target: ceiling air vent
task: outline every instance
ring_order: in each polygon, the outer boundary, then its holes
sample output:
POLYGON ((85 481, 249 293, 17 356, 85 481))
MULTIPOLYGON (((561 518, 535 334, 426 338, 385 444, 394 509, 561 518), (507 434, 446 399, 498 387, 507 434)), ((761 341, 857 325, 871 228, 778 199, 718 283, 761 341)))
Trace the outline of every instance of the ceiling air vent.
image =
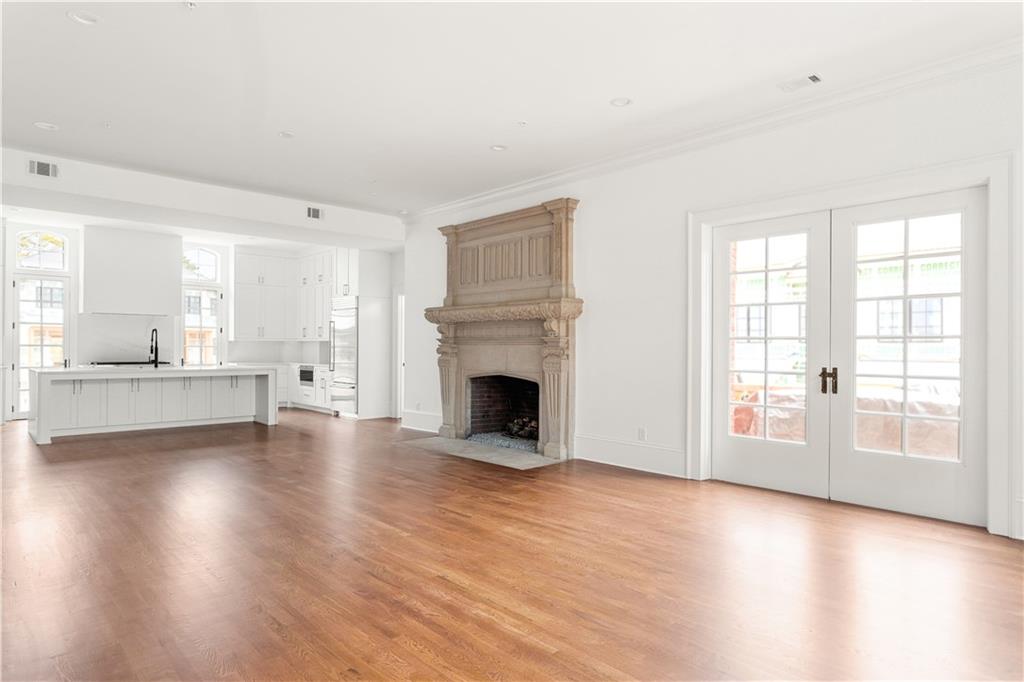
POLYGON ((307 207, 307 218, 314 219, 318 220, 322 218, 322 209, 314 207, 307 207))
POLYGON ((31 160, 29 162, 29 173, 46 177, 58 177, 58 168, 55 163, 31 160))
POLYGON ((785 92, 792 92, 808 86, 820 83, 822 79, 819 74, 813 73, 807 75, 792 79, 778 84, 778 88, 785 92))

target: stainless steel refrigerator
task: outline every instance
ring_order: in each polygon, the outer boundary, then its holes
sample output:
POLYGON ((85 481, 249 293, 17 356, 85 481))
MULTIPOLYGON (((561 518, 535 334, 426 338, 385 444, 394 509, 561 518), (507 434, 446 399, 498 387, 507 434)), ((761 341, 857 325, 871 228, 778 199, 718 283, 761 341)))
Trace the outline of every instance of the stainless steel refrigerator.
POLYGON ((358 296, 333 298, 330 325, 330 358, 329 367, 331 374, 329 393, 331 408, 336 414, 353 415, 358 414, 358 296))

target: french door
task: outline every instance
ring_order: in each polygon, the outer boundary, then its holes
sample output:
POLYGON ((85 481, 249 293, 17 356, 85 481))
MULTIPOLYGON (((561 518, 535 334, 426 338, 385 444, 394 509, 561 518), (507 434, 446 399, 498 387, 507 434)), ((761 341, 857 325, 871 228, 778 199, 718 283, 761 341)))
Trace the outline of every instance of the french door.
POLYGON ((62 367, 67 356, 67 324, 65 306, 68 279, 63 277, 29 276, 18 275, 14 279, 15 301, 14 344, 15 342, 12 418, 22 418, 30 416, 29 370, 33 368, 62 367))
POLYGON ((724 480, 980 525, 985 523, 984 381, 985 275, 984 194, 979 190, 965 190, 717 228, 714 243, 714 346, 713 477, 724 480))

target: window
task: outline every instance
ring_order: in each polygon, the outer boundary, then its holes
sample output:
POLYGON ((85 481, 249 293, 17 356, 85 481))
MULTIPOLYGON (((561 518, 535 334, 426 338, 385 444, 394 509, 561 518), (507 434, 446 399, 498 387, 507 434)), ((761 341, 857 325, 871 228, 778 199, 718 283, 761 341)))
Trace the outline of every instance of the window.
POLYGON ((184 340, 183 357, 186 365, 197 366, 216 366, 219 361, 219 344, 221 329, 219 325, 219 311, 220 291, 213 288, 184 287, 184 340))
POLYGON ((887 337, 891 336, 894 337, 902 336, 903 332, 902 323, 902 301, 898 300, 884 300, 878 302, 877 311, 878 318, 877 323, 879 336, 887 337))
POLYGON ((36 231, 21 232, 17 236, 15 267, 21 269, 44 270, 58 270, 62 271, 66 269, 67 240, 54 232, 36 231))
POLYGON ((185 248, 182 260, 182 276, 184 281, 213 282, 219 281, 219 261, 218 254, 211 250, 199 247, 185 248))
POLYGON ((943 305, 944 299, 940 298, 923 298, 910 300, 911 310, 911 326, 910 333, 914 336, 943 336, 943 305))

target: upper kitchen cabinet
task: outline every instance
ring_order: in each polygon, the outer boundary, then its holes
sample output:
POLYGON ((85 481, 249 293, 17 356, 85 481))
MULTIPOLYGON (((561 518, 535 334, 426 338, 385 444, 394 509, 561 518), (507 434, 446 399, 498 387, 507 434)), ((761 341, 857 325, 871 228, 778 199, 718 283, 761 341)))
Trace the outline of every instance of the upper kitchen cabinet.
POLYGON ((81 313, 131 314, 157 316, 177 316, 181 314, 182 256, 182 240, 180 236, 138 230, 97 226, 86 226, 83 231, 83 249, 81 275, 81 313))
POLYGON ((358 278, 359 274, 359 249, 337 248, 335 252, 335 272, 333 292, 333 296, 354 296, 359 294, 358 278))
POLYGON ((295 279, 296 264, 293 258, 241 252, 235 252, 232 339, 237 340, 289 340, 294 338, 294 308, 291 304, 292 285, 295 279))
POLYGON ((305 256, 299 259, 297 285, 302 286, 316 286, 332 284, 335 277, 335 269, 336 249, 333 248, 305 256))
POLYGON ((288 286, 292 284, 294 277, 293 272, 294 260, 290 258, 243 253, 235 253, 235 282, 239 284, 248 284, 274 286, 288 286))

